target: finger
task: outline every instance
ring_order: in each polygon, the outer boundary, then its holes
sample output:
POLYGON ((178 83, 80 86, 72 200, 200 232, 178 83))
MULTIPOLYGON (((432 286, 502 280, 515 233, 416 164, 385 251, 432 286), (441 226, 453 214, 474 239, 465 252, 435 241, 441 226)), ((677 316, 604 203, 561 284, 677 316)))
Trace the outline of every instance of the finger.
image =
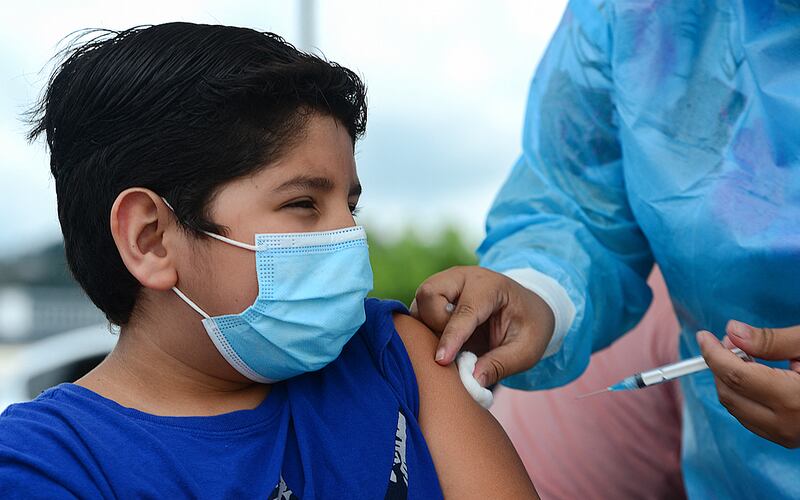
POLYGON ((722 343, 725 348, 730 350, 736 347, 737 347, 730 339, 727 335, 722 339, 722 343))
POLYGON ((424 323, 429 328, 436 333, 442 333, 450 317, 451 312, 448 308, 448 304, 456 300, 461 290, 464 280, 453 270, 448 270, 431 277, 420 285, 416 292, 412 306, 416 311, 416 315, 412 309, 412 315, 424 323))
POLYGON ((481 356, 478 360, 475 367, 474 376, 483 387, 487 387, 495 384, 507 376, 527 370, 533 366, 530 360, 532 359, 530 355, 524 347, 521 342, 509 342, 509 343, 501 345, 481 356))
POLYGON ((730 388, 720 379, 720 378, 715 377, 720 402, 741 424, 752 432, 771 441, 773 437, 771 431, 775 427, 776 415, 771 409, 757 402, 743 396, 730 388))
POLYGON ((479 326, 486 321, 499 306, 498 295, 496 289, 473 286, 464 286, 455 305, 456 306, 443 331, 437 352, 436 359, 441 364, 448 364, 452 362, 460 349, 479 326))
POLYGON ((727 324, 726 331, 734 344, 752 356, 770 360, 788 360, 800 358, 800 325, 786 328, 756 328, 741 322, 732 320, 727 324))
POLYGON ((745 397, 759 402, 769 407, 778 402, 785 389, 782 385, 785 370, 778 370, 756 363, 747 363, 727 349, 709 332, 698 332, 697 339, 701 349, 703 356, 714 375, 730 389, 745 397))
POLYGON ((412 300, 412 301, 409 308, 409 311, 412 317, 419 320, 420 319, 419 315, 418 308, 416 301, 416 298, 412 300))

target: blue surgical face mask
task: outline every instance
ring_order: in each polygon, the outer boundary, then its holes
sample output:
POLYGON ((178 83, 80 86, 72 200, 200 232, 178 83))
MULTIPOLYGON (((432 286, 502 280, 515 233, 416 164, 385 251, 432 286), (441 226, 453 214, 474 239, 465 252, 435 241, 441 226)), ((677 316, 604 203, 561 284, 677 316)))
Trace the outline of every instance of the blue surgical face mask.
POLYGON ((272 383, 322 368, 338 357, 343 347, 365 321, 364 299, 373 286, 373 279, 364 227, 358 226, 334 231, 278 234, 256 234, 254 246, 211 233, 207 235, 226 243, 255 252, 259 292, 254 304, 241 313, 211 317, 177 288, 172 288, 178 296, 205 318, 201 321, 220 354, 240 373, 255 382, 272 383))

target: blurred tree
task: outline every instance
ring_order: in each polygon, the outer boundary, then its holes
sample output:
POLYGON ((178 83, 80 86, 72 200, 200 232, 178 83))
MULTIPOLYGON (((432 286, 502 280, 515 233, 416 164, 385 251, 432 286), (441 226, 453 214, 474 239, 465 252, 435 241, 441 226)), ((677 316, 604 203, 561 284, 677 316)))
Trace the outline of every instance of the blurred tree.
POLYGON ((370 253, 374 276, 374 288, 370 296, 382 298, 399 300, 409 305, 413 299, 417 288, 427 277, 450 267, 458 265, 474 265, 477 261, 473 250, 465 244, 457 230, 451 226, 439 233, 439 237, 432 241, 424 242, 409 229, 396 241, 387 241, 377 237, 369 236, 370 253))

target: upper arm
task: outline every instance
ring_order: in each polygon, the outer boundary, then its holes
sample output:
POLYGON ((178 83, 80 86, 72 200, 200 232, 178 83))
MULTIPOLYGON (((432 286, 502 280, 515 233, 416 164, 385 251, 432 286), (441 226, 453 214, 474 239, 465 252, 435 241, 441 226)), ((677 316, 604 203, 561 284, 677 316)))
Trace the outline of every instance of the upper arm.
POLYGON ((523 498, 537 497, 528 475, 511 442, 499 424, 490 413, 479 406, 469 395, 463 386, 454 366, 442 367, 433 360, 437 342, 432 332, 418 321, 406 315, 394 315, 395 326, 407 350, 418 382, 420 403, 419 422, 433 459, 445 497, 458 498, 523 498))

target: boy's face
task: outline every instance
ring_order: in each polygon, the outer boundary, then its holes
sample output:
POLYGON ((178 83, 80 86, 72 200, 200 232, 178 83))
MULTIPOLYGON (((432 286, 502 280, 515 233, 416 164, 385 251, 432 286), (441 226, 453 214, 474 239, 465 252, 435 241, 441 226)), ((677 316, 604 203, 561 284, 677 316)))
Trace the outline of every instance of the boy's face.
MULTIPOLYGON (((228 229, 226 237, 253 245, 255 233, 276 233, 325 231, 355 226, 353 212, 358 202, 361 190, 357 176, 352 142, 347 129, 332 118, 315 114, 309 118, 305 132, 282 158, 251 176, 233 181, 221 187, 211 201, 209 208, 210 220, 228 229)), ((199 240, 186 236, 180 247, 183 258, 179 259, 177 287, 187 293, 211 316, 241 312, 253 304, 258 292, 254 252, 229 245, 210 238, 199 240)))

